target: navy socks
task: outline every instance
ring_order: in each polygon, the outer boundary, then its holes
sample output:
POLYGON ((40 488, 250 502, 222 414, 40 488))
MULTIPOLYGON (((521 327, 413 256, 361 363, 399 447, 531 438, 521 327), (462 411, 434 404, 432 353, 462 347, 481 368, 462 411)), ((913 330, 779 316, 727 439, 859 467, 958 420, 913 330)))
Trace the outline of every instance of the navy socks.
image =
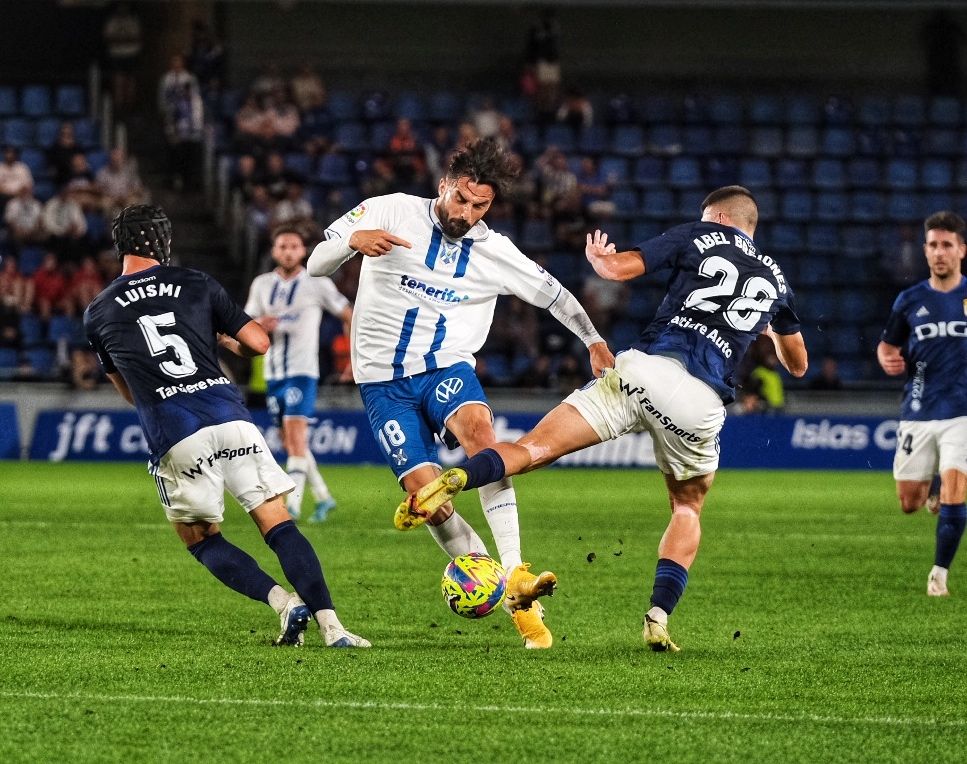
POLYGON ((265 541, 277 556, 286 577, 309 608, 312 613, 322 610, 334 610, 330 593, 325 581, 320 561, 309 541, 303 536, 292 520, 287 520, 272 528, 265 536, 265 541))
POLYGON ((503 460, 495 450, 487 448, 483 450, 458 466, 467 472, 468 478, 465 489, 475 488, 495 482, 503 478, 506 470, 503 460))
POLYGON ((277 583, 262 570, 251 556, 225 539, 222 534, 218 533, 188 547, 188 551, 220 581, 233 590, 258 601, 268 602, 268 593, 277 583))
POLYGON ((670 615, 681 597, 687 584, 688 572, 683 566, 669 559, 661 558, 657 564, 654 584, 650 602, 654 606, 660 608, 670 615))
POLYGON ((937 523, 935 565, 944 568, 949 568, 955 556, 967 522, 967 505, 962 504, 941 504, 937 523))

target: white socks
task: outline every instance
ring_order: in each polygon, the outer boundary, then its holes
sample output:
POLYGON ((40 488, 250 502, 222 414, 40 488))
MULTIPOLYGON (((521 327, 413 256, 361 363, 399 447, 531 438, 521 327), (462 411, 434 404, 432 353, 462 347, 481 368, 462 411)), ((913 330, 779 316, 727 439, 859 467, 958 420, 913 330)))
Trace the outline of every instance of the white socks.
POLYGON ((275 585, 269 592, 267 598, 268 603, 277 614, 281 614, 283 610, 288 602, 290 596, 289 592, 279 585, 275 585))
POLYGON ((478 488, 478 492, 485 517, 491 529, 502 566, 508 574, 522 563, 519 527, 516 496, 510 478, 504 478, 499 481, 478 488))
POLYGON ((289 456, 286 467, 287 472, 294 482, 295 486, 294 490, 289 493, 286 499, 288 509, 290 514, 294 517, 298 517, 301 511, 301 508, 304 492, 308 466, 306 457, 289 456))
POLYGON ((487 550, 482 540, 468 523, 455 511, 448 519, 439 525, 425 524, 430 533, 442 549, 452 558, 472 552, 487 554, 487 550))
POLYGON ((668 618, 668 614, 661 607, 654 606, 645 613, 647 617, 663 626, 667 626, 668 618))
POLYGON ((311 450, 307 450, 307 455, 303 458, 306 460, 307 476, 311 491, 314 497, 316 503, 322 501, 331 499, 332 497, 327 485, 320 473, 311 450))

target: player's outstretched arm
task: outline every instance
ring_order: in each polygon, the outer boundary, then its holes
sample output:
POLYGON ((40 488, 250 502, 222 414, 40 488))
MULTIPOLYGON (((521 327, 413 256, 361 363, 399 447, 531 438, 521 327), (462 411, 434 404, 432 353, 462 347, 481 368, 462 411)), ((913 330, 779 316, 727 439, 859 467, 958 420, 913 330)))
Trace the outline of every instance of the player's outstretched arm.
POLYGON ((268 349, 270 345, 270 339, 264 328, 256 320, 250 320, 237 333, 234 338, 223 334, 218 336, 218 343, 231 352, 241 357, 248 358, 263 355, 268 349))
POLYGON ((614 243, 608 243, 608 235, 597 229, 593 234, 587 234, 586 255, 587 259, 599 276, 608 280, 625 281, 645 274, 646 270, 644 259, 640 251, 632 250, 617 252, 614 243))
POLYGON ((798 378, 803 377, 808 369, 808 355, 803 336, 800 332, 787 335, 777 334, 768 324, 762 333, 771 338, 774 344, 779 361, 788 372, 798 378))
POLYGON ((321 242, 315 247, 307 263, 307 269, 311 276, 329 276, 358 252, 368 257, 377 257, 387 254, 396 246, 408 248, 412 246, 408 241, 382 229, 354 231, 348 239, 337 237, 321 242))
POLYGON ((901 348, 897 346, 881 341, 877 347, 877 358, 880 365, 886 374, 893 376, 897 376, 903 374, 906 370, 906 362, 901 353, 901 348))

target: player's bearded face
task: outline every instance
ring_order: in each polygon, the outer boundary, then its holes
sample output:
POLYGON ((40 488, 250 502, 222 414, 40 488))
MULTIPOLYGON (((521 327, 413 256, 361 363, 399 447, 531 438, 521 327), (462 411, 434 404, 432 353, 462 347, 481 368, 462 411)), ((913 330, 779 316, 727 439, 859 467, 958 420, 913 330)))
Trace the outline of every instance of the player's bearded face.
POLYGON ((301 237, 295 234, 285 233, 277 236, 272 250, 272 256, 276 263, 286 272, 291 272, 299 267, 306 252, 301 237))
POLYGON ((442 229, 445 235, 454 239, 462 238, 488 211, 494 199, 494 189, 489 185, 476 183, 465 176, 455 179, 444 179, 440 181, 439 196, 435 208, 442 229))
POLYGON ((965 246, 956 233, 938 229, 932 229, 927 232, 924 248, 930 271, 937 277, 945 277, 961 271, 961 262, 965 256, 965 246))

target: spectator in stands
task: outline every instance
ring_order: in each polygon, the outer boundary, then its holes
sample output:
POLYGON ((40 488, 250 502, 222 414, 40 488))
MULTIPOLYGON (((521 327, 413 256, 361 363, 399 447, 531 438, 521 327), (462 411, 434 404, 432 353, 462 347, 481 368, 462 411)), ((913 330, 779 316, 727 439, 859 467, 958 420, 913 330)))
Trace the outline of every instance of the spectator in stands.
POLYGON ((85 213, 102 209, 104 199, 101 189, 96 183, 85 154, 78 152, 71 158, 71 173, 66 183, 66 187, 74 201, 78 203, 85 213))
POLYGON ((137 93, 135 72, 142 49, 142 28, 140 20, 132 11, 129 3, 119 3, 106 20, 102 32, 102 36, 107 56, 106 64, 110 80, 111 91, 116 115, 123 119, 128 111, 135 105, 137 93))
POLYGON ((264 185, 255 185, 253 189, 252 197, 247 206, 245 215, 247 224, 257 232, 259 245, 264 246, 268 239, 268 232, 273 216, 275 202, 264 185))
POLYGON ((368 171, 361 181, 361 186, 363 193, 366 198, 384 195, 398 191, 399 182, 396 176, 392 162, 388 159, 383 157, 376 157, 368 167, 368 171))
POLYGON ((568 219, 572 221, 580 209, 581 198, 576 175, 569 168, 566 155, 556 147, 551 146, 538 158, 535 164, 540 184, 540 198, 542 214, 558 223, 568 219))
POLYGON ((209 25, 201 19, 196 19, 192 24, 192 30, 187 59, 187 67, 197 79, 201 89, 206 90, 213 85, 217 86, 224 81, 224 48, 209 25))
POLYGON ((86 252, 86 244, 87 224, 82 207, 73 199, 66 185, 60 187, 55 195, 43 206, 42 223, 48 247, 63 258, 65 262, 77 262, 86 252))
POLYGON ((603 279, 592 273, 586 277, 582 286, 581 297, 581 302, 593 323, 602 332, 609 331, 613 324, 624 316, 630 295, 630 289, 627 283, 603 279))
POLYGON ((269 194, 276 202, 286 197, 289 182, 295 178, 285 167, 284 157, 279 152, 271 152, 266 156, 265 170, 260 179, 260 184, 265 186, 269 194))
POLYGON ((13 197, 18 195, 23 188, 28 187, 32 188, 34 183, 33 175, 29 167, 19 159, 19 152, 15 147, 7 145, 3 147, 3 160, 0 164, 0 207, 13 197))
POLYGON ((76 141, 74 126, 71 121, 63 121, 60 126, 54 143, 46 151, 47 165, 54 181, 59 187, 68 181, 72 172, 71 163, 74 155, 83 151, 76 141))
POLYGON ((253 195, 254 187, 258 185, 264 185, 262 177, 258 171, 257 160, 250 154, 243 154, 237 159, 231 182, 232 189, 240 191, 244 202, 249 202, 253 195))
POLYGON ((120 209, 126 206, 145 203, 148 197, 138 171, 137 161, 128 155, 124 148, 117 147, 111 150, 108 163, 97 172, 95 179, 98 187, 102 193, 105 213, 111 220, 120 209))
POLYGON ((115 250, 112 247, 103 249, 97 253, 97 257, 98 268, 104 282, 108 283, 121 275, 122 268, 121 263, 117 258, 115 250))
POLYGON ((34 197, 32 185, 28 185, 21 188, 20 192, 8 202, 4 211, 4 219, 12 239, 17 246, 36 244, 44 240, 46 236, 42 221, 43 206, 39 200, 34 197))
POLYGON ((410 192, 418 193, 417 189, 425 185, 428 179, 423 148, 420 140, 414 131, 410 120, 406 118, 399 118, 396 123, 396 129, 389 142, 388 149, 389 158, 392 163, 394 172, 401 188, 410 192))
POLYGON ((588 98, 578 88, 569 88, 565 94, 563 100, 556 113, 557 121, 569 125, 576 132, 589 127, 593 124, 594 118, 593 106, 588 98))
POLYGON ((275 149, 285 151, 294 149, 296 145, 296 139, 300 124, 300 112, 284 88, 281 88, 267 96, 267 111, 269 123, 268 131, 270 135, 270 146, 275 149))
POLYGON ((561 78, 559 43, 560 31, 554 10, 549 7, 542 11, 539 19, 530 29, 527 45, 526 60, 533 73, 536 88, 534 95, 539 117, 543 120, 552 118, 557 104, 561 78))
POLYGON ((286 83, 283 77, 278 63, 272 60, 259 74, 252 83, 251 88, 251 92, 257 96, 264 96, 284 88, 286 83))
POLYGON ((841 390, 843 387, 838 370, 838 364, 835 358, 831 356, 825 356, 822 360, 819 374, 810 381, 809 388, 813 390, 826 390, 828 391, 841 390))
POLYGON ((31 309, 34 298, 34 286, 32 281, 21 274, 18 268, 17 260, 13 257, 8 256, 3 258, 0 268, 0 304, 6 309, 20 315, 28 313, 31 309))
POLYGON ((459 124, 457 128, 457 133, 454 148, 462 148, 467 147, 477 142, 479 138, 476 128, 471 122, 464 121, 459 124))
POLYGON ((171 185, 176 191, 183 188, 196 189, 200 186, 201 143, 203 135, 203 104, 197 79, 186 67, 184 56, 177 54, 171 57, 169 69, 161 78, 158 91, 158 105, 163 120, 165 136, 168 146, 169 176, 171 185))
POLYGON ((450 153, 454 148, 453 140, 450 129, 447 125, 436 125, 431 132, 429 140, 423 145, 425 162, 427 166, 427 173, 430 178, 442 177, 450 153))
POLYGON ((312 221, 314 212, 311 202, 306 198, 304 185, 301 181, 293 179, 287 184, 285 196, 276 205, 272 214, 271 227, 286 223, 295 223, 312 221))
POLYGON ((236 151, 260 156, 271 139, 271 118, 261 100, 254 94, 250 93, 245 99, 235 116, 235 131, 234 142, 236 151))
POLYGON ((327 92, 323 80, 310 63, 305 62, 291 79, 289 84, 295 104, 304 115, 325 105, 327 100, 327 92))
POLYGON ((61 313, 70 316, 74 305, 68 298, 68 286, 65 270, 54 252, 47 251, 40 266, 32 277, 34 296, 34 310, 45 322, 55 313, 61 313))
POLYGON ((603 175, 597 162, 593 157, 585 156, 581 159, 577 180, 581 201, 582 211, 586 219, 593 224, 606 221, 612 218, 616 210, 616 206, 611 197, 613 189, 613 180, 603 175))
POLYGON ((503 115, 500 119, 498 125, 497 140, 505 152, 516 153, 520 153, 521 149, 519 139, 514 122, 509 116, 503 115))
POLYGON ((96 262, 93 256, 85 256, 71 276, 67 286, 66 298, 72 303, 71 315, 81 315, 90 303, 104 288, 104 283, 96 262))
POLYGON ((482 101, 479 107, 471 111, 470 115, 470 119, 480 137, 494 137, 498 135, 500 126, 500 122, 503 115, 496 107, 492 97, 486 96, 482 101))

